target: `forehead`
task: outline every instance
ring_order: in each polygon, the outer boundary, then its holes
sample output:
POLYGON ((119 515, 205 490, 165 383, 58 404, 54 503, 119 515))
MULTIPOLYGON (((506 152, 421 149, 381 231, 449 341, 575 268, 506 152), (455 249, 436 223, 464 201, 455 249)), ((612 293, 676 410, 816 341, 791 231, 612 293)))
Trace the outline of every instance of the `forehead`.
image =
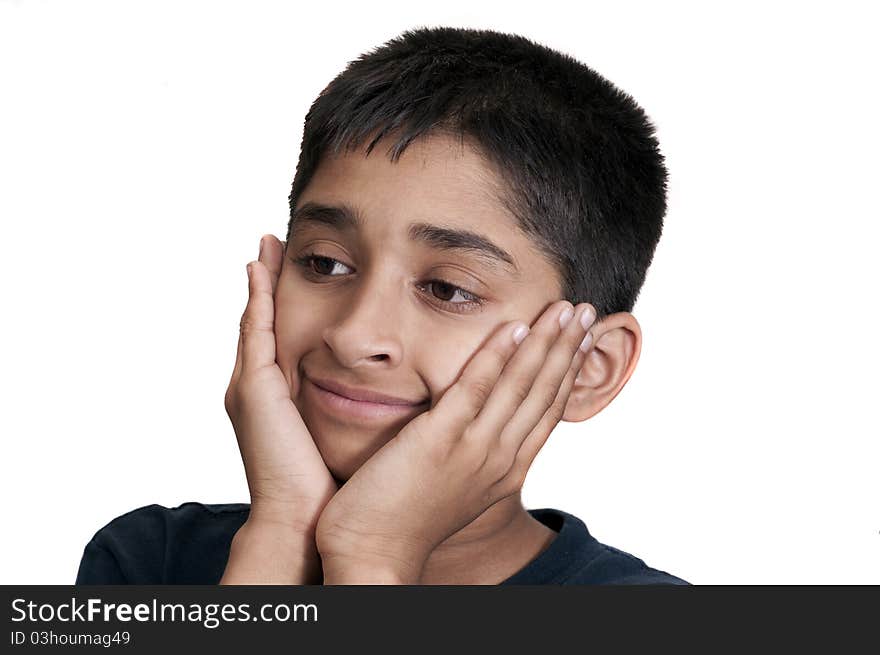
POLYGON ((435 204, 444 209, 457 209, 470 208, 491 226, 499 222, 505 223, 503 230, 514 226, 513 218, 507 214, 500 200, 503 188, 492 170, 474 148, 453 137, 441 134, 419 137, 411 142, 395 163, 391 161, 386 152, 394 143, 388 139, 379 140, 368 156, 361 150, 337 156, 325 155, 303 194, 304 198, 312 193, 326 192, 341 193, 363 199, 361 204, 380 203, 393 218, 395 209, 408 207, 411 213, 435 204))
POLYGON ((553 274, 554 270, 520 229, 516 220, 502 203, 504 189, 496 172, 475 149, 458 138, 441 134, 436 134, 413 140, 395 163, 386 155, 393 142, 387 139, 379 141, 367 157, 362 150, 334 157, 326 156, 296 203, 295 214, 309 204, 336 206, 345 205, 355 213, 366 234, 360 236, 389 243, 412 239, 414 223, 467 231, 486 238, 511 256, 518 273, 510 272, 514 278, 553 274))

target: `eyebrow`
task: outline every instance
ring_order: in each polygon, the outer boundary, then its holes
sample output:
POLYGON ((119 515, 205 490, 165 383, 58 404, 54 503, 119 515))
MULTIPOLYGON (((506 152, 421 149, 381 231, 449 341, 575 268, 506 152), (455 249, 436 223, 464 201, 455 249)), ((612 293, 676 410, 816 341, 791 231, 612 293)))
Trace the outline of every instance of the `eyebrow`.
MULTIPOLYGON (((512 256, 505 250, 486 237, 473 231, 421 222, 409 224, 408 235, 411 240, 422 243, 436 250, 466 252, 474 255, 492 268, 501 267, 517 277, 520 272, 512 256)), ((365 221, 355 208, 345 203, 337 205, 329 205, 308 201, 294 212, 291 238, 297 233, 297 227, 305 223, 324 224, 340 231, 349 231, 363 229, 365 221)))

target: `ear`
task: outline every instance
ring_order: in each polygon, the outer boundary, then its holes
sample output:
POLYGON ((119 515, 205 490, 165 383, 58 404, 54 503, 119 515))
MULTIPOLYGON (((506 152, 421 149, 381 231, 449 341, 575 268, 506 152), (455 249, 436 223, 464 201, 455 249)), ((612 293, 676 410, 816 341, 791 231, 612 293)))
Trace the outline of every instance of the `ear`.
POLYGON ((612 401, 634 372, 640 354, 642 337, 639 323, 631 313, 621 312, 609 315, 592 326, 593 342, 574 382, 562 417, 562 421, 579 422, 594 416, 612 401))

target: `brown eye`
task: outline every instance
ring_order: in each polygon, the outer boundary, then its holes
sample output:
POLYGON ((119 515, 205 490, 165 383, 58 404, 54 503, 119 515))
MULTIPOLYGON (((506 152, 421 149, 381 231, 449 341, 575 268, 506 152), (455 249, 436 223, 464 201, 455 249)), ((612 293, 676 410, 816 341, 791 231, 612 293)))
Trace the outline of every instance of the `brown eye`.
POLYGON ((423 286, 430 289, 430 295, 446 306, 453 308, 458 311, 470 307, 482 305, 482 298, 460 287, 444 281, 436 279, 430 281, 423 286), (452 300, 457 294, 460 298, 458 301, 452 300))
POLYGON ((335 265, 335 261, 329 258, 321 257, 314 257, 310 260, 316 273, 324 275, 331 275, 335 265))
POLYGON ((450 301, 455 295, 458 288, 450 284, 440 281, 432 281, 431 286, 435 296, 444 301, 450 301))
POLYGON ((304 268, 306 272, 315 274, 321 276, 337 276, 340 275, 331 273, 337 265, 348 268, 346 265, 332 258, 317 255, 310 253, 298 258, 292 261, 304 268))

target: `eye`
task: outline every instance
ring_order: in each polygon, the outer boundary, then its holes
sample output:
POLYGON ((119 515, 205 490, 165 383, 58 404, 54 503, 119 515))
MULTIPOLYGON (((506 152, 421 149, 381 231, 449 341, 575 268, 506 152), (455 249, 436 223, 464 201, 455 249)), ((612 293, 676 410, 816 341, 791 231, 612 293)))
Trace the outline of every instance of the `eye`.
MULTIPOLYGON (((452 311, 462 313, 479 309, 484 302, 483 298, 461 287, 440 279, 432 279, 418 285, 419 290, 429 296, 432 302, 452 311), (465 299, 457 301, 451 300, 457 297, 465 299)), ((308 253, 292 261, 304 269, 307 274, 315 278, 326 277, 338 277, 345 274, 334 274, 333 271, 339 266, 346 268, 351 268, 332 258, 318 255, 314 253, 308 253)))
POLYGON ((336 265, 346 267, 344 264, 332 258, 321 256, 311 253, 298 258, 294 261, 301 266, 305 268, 308 272, 323 276, 334 276, 332 273, 336 265), (318 269, 314 268, 317 263, 318 269))
MULTIPOLYGON (((419 287, 422 289, 430 288, 432 296, 448 306, 461 306, 470 307, 477 306, 482 304, 482 299, 474 294, 466 290, 445 281, 437 279, 428 281, 419 287), (465 300, 454 302, 450 299, 457 296, 465 300)), ((453 311, 468 311, 465 309, 460 309, 457 307, 452 307, 453 311)))

